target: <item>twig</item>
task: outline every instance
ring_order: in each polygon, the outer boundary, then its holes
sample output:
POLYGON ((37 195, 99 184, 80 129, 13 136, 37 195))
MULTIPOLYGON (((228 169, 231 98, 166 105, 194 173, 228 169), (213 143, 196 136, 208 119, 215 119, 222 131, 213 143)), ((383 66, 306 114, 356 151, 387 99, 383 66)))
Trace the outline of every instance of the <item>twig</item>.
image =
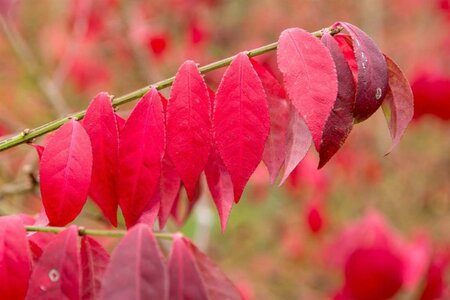
MULTIPOLYGON (((78 227, 78 234, 81 236, 89 235, 92 236, 117 237, 122 237, 128 232, 125 230, 105 230, 87 229, 83 227, 78 227)), ((67 229, 66 227, 55 227, 47 226, 49 227, 37 226, 25 226, 26 232, 34 232, 53 233, 57 234, 67 229)), ((153 234, 157 239, 172 240, 173 238, 173 234, 168 233, 154 232, 153 234)))

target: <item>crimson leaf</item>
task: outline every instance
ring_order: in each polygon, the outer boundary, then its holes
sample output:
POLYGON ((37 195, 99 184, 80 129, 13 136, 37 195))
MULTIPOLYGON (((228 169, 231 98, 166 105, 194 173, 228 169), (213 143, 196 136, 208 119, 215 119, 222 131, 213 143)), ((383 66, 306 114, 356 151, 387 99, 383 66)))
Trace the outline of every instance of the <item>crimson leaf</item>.
POLYGON ((266 97, 261 81, 255 71, 246 53, 239 53, 225 72, 216 94, 213 119, 213 130, 215 137, 216 147, 231 177, 234 188, 234 200, 238 202, 246 184, 262 158, 264 148, 270 127, 268 108, 266 97))
POLYGON ((91 143, 88 135, 83 127, 76 120, 71 120, 58 129, 49 139, 42 156, 40 164, 40 187, 44 208, 51 225, 63 226, 74 220, 80 212, 86 201, 89 188, 91 182, 92 162, 92 156, 91 143))

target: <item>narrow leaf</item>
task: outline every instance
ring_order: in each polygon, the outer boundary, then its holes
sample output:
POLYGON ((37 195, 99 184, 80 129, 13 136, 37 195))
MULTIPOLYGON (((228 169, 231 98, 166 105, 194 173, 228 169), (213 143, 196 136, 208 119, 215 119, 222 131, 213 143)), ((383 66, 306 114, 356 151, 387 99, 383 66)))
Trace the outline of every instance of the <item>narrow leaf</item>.
POLYGON ((177 197, 179 197, 179 193, 181 185, 181 181, 179 176, 174 167, 170 159, 166 156, 164 156, 161 167, 160 190, 159 189, 160 199, 159 222, 160 229, 163 229, 170 215, 171 210, 174 204, 177 197))
POLYGON ((354 117, 357 122, 361 122, 371 116, 380 106, 386 94, 388 79, 388 75, 386 63, 382 53, 370 37, 354 25, 344 22, 336 23, 345 28, 352 38, 354 51, 358 69, 358 77, 356 91, 356 99, 354 113, 354 117))
POLYGON ((121 133, 119 151, 119 203, 125 219, 127 227, 133 226, 145 210, 151 197, 155 192, 159 182, 161 163, 164 150, 164 121, 163 110, 159 94, 155 89, 153 89, 142 97, 131 113, 121 133))
POLYGON ((81 240, 81 250, 80 250, 82 274, 82 290, 81 295, 83 300, 93 300, 99 298, 102 283, 103 275, 109 261, 109 255, 99 242, 88 236, 84 236, 81 240))
POLYGON ((72 299, 76 300, 80 299, 80 283, 81 279, 80 272, 80 260, 77 247, 77 242, 78 230, 76 226, 72 226, 60 233, 48 244, 36 265, 30 279, 30 284, 26 299, 72 299))
POLYGON ((326 47, 314 36, 302 29, 296 28, 292 28, 283 31, 279 38, 279 44, 277 52, 277 60, 279 68, 283 75, 286 90, 290 99, 301 116, 302 116, 310 131, 317 151, 320 151, 321 140, 324 128, 335 102, 337 94, 337 75, 334 63, 330 53, 326 47))
POLYGON ((92 154, 91 143, 88 135, 82 126, 74 120, 66 123, 51 136, 43 152, 40 164, 40 187, 44 208, 51 225, 59 226, 63 226, 74 220, 80 212, 86 201, 89 188, 91 182, 92 162, 92 154))
POLYGON ((233 187, 232 183, 231 178, 222 161, 222 160, 214 148, 211 151, 208 162, 205 168, 205 174, 208 186, 215 204, 217 208, 220 220, 222 232, 224 232, 227 224, 228 218, 234 201, 233 194, 233 187))
POLYGON ((105 271, 101 295, 101 299, 109 300, 136 299, 167 299, 169 285, 168 272, 161 253, 149 226, 142 224, 136 224, 126 235, 120 242, 112 254, 110 263, 105 271))
POLYGON ((279 185, 281 186, 305 156, 311 146, 312 140, 311 134, 304 120, 292 106, 290 114, 290 119, 289 128, 287 134, 286 158, 284 164, 284 172, 281 180, 279 185))
POLYGON ((27 291, 29 278, 31 273, 31 261, 28 243, 25 230, 23 224, 18 217, 7 216, 9 217, 0 217, 0 294, 3 299, 9 299, 13 300, 18 299, 24 299, 27 291))
POLYGON ((92 168, 92 177, 89 194, 92 199, 99 207, 106 218, 111 222, 113 226, 117 226, 118 190, 117 182, 118 170, 119 133, 115 114, 112 107, 110 96, 106 93, 99 93, 91 102, 88 108, 84 119, 83 120, 83 125, 90 138, 92 146, 93 163, 92 168))
POLYGON ((188 240, 180 235, 174 236, 174 240, 169 260, 170 288, 170 299, 193 299, 200 300, 204 299, 208 300, 217 299, 241 299, 239 292, 233 284, 218 268, 214 263, 210 261, 208 257, 201 252, 188 240))
POLYGON ((252 61, 253 66, 261 81, 267 96, 270 119, 270 132, 266 142, 263 154, 263 161, 268 170, 272 184, 274 183, 285 159, 286 147, 286 137, 290 114, 289 110, 290 106, 284 89, 275 77, 263 66, 253 59, 252 61))
POLYGON ((329 160, 342 146, 350 132, 353 126, 353 112, 355 101, 355 84, 351 70, 338 44, 332 36, 325 32, 322 38, 322 42, 329 50, 332 56, 336 66, 338 79, 338 92, 337 99, 325 126, 323 133, 321 145, 319 153, 320 157, 319 168, 323 167, 329 160))
POLYGON ((409 82, 397 64, 390 58, 385 55, 388 68, 389 78, 389 84, 387 93, 382 106, 384 114, 387 120, 392 140, 392 144, 388 152, 389 154, 399 142, 410 121, 411 121, 414 114, 414 101, 412 91, 409 82))
POLYGON ((171 91, 170 98, 167 107, 167 152, 171 160, 182 180, 190 199, 192 199, 198 179, 206 164, 211 145, 211 126, 210 103, 208 88, 195 63, 189 60, 182 64, 176 75, 171 91))
POLYGON ((246 184, 262 158, 263 151, 270 128, 268 106, 265 93, 262 84, 249 59, 245 53, 239 53, 226 71, 221 82, 216 94, 213 121, 213 129, 217 149, 231 177, 234 188, 234 197, 236 202, 239 200, 246 184))

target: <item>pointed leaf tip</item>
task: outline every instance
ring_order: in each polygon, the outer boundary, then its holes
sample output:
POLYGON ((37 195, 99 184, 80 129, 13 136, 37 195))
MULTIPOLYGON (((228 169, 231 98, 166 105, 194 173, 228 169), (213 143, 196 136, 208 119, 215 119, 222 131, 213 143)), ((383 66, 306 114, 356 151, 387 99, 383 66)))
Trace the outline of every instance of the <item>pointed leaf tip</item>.
POLYGON ((414 115, 414 103, 413 94, 409 82, 397 64, 392 59, 385 55, 388 68, 389 80, 389 84, 387 93, 382 105, 383 111, 387 121, 392 141, 392 145, 386 154, 389 154, 399 142, 403 134, 414 115))
POLYGON ((113 226, 117 226, 118 190, 117 180, 118 175, 119 147, 119 130, 116 116, 112 107, 110 95, 103 91, 93 98, 86 112, 85 118, 83 120, 83 126, 90 138, 92 146, 93 163, 92 170, 92 177, 89 194, 92 199, 99 207, 106 218, 110 221, 113 226))
POLYGON ((133 226, 145 211, 152 196, 158 187, 161 169, 161 161, 164 151, 164 119, 162 103, 158 92, 153 88, 145 95, 141 99, 134 108, 124 126, 120 135, 119 152, 119 176, 118 185, 120 185, 119 196, 119 204, 122 210, 126 223, 127 227, 133 226))
POLYGON ((71 120, 58 129, 50 138, 43 152, 40 164, 40 186, 44 208, 51 225, 59 226, 63 226, 74 220, 81 211, 86 201, 91 181, 92 163, 92 151, 90 139, 84 128, 76 120, 71 120))
POLYGON ((182 64, 177 73, 171 90, 170 99, 167 106, 167 153, 181 178, 186 189, 188 196, 192 200, 194 196, 197 183, 207 161, 211 145, 211 125, 210 102, 209 92, 205 82, 199 71, 195 62, 188 60, 182 64))
POLYGON ((233 184, 235 202, 239 200, 246 184, 262 158, 265 144, 269 133, 270 127, 268 106, 263 86, 248 57, 245 53, 239 53, 226 71, 216 93, 213 120, 213 129, 217 149, 231 177, 233 184))
POLYGON ((229 216, 234 202, 233 191, 233 185, 229 174, 220 157, 217 153, 215 149, 212 149, 208 162, 205 168, 205 174, 208 186, 212 196, 214 202, 217 208, 219 216, 221 227, 222 232, 225 231, 229 216))
POLYGON ((330 35, 325 33, 322 37, 322 42, 329 50, 335 63, 338 77, 338 95, 332 110, 328 118, 324 128, 319 154, 320 160, 318 168, 322 168, 342 146, 353 127, 353 113, 355 102, 355 96, 356 90, 353 76, 349 65, 344 55, 339 46, 338 42, 330 35))

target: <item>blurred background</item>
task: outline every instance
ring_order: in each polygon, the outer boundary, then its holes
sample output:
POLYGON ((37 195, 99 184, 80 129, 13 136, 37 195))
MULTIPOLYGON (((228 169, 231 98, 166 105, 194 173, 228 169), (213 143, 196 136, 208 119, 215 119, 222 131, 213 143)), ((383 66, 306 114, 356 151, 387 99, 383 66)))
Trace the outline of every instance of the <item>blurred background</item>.
MULTIPOLYGON (((388 55, 398 62, 411 82, 415 98, 415 117, 398 147, 389 156, 383 156, 391 144, 385 118, 380 111, 365 122, 356 126, 342 149, 321 171, 316 170, 318 158, 315 152, 308 155, 282 187, 271 186, 264 165, 257 169, 242 200, 232 211, 227 230, 222 235, 215 208, 207 193, 202 197, 181 230, 212 258, 237 285, 246 299, 450 299, 450 291, 446 272, 450 254, 450 0, 197 0, 120 1, 116 0, 0 0, 1 29, 0 42, 0 135, 4 136, 37 126, 86 107, 92 97, 101 90, 117 96, 173 75, 184 60, 189 59, 204 64, 275 41, 282 30, 289 27, 299 27, 313 31, 329 26, 339 20, 350 22, 365 30, 388 55)), ((21 213, 36 214, 40 208, 36 176, 37 155, 31 146, 23 145, 0 154, 0 215, 21 213)), ((97 208, 90 203, 76 223, 87 227, 108 228, 97 208)), ((208 83, 215 91, 224 69, 207 74, 208 83)), ((268 67, 275 66, 275 55, 271 53, 258 58, 268 67)), ((119 108, 119 113, 126 118, 133 104, 119 108)), ((177 231, 176 222, 172 221, 168 230, 177 231)))

